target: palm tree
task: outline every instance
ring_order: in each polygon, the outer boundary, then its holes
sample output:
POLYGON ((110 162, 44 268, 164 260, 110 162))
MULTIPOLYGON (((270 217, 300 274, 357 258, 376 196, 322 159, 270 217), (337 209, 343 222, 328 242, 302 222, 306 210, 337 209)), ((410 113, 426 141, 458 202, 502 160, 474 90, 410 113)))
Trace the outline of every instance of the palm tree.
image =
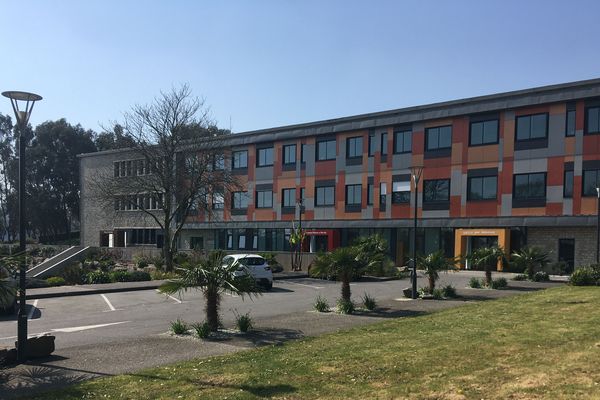
POLYGON ((437 251, 425 257, 419 257, 417 262, 418 268, 424 270, 425 274, 428 278, 429 288, 429 294, 434 292, 436 282, 439 278, 439 272, 455 269, 454 259, 450 258, 446 258, 442 250, 437 251))
POLYGON ((351 295, 350 282, 355 276, 360 274, 364 266, 358 259, 356 247, 340 247, 329 253, 320 254, 314 261, 311 270, 311 274, 324 277, 333 277, 342 282, 341 293, 341 297, 343 301, 351 302, 351 295))
POLYGON ((475 250, 465 258, 474 266, 477 267, 483 267, 485 270, 485 274, 486 286, 491 286, 492 278, 492 268, 496 266, 499 260, 505 260, 505 252, 501 247, 495 246, 489 247, 482 247, 475 250))
POLYGON ((191 289, 200 290, 204 295, 206 302, 205 310, 206 320, 211 331, 217 331, 220 325, 219 316, 219 309, 222 292, 226 292, 243 296, 253 291, 255 281, 247 274, 241 278, 234 273, 240 268, 240 264, 234 263, 223 264, 223 259, 226 254, 221 251, 213 251, 206 257, 193 256, 189 263, 175 268, 180 277, 167 281, 159 289, 162 293, 169 294, 180 293, 191 289))
POLYGON ((523 269, 526 273, 529 279, 533 279, 536 267, 542 269, 550 262, 547 252, 538 247, 533 246, 531 247, 525 247, 511 255, 511 259, 514 265, 523 269))
POLYGON ((0 257, 0 308, 8 309, 13 306, 16 298, 17 286, 16 280, 11 276, 13 271, 18 267, 18 262, 23 259, 20 254, 17 254, 12 256, 6 256, 0 257))
POLYGON ((356 240, 353 247, 357 250, 357 260, 363 264, 363 270, 368 271, 368 273, 377 276, 383 276, 384 272, 384 262, 388 259, 387 252, 389 248, 387 241, 379 234, 369 236, 361 237, 356 240))

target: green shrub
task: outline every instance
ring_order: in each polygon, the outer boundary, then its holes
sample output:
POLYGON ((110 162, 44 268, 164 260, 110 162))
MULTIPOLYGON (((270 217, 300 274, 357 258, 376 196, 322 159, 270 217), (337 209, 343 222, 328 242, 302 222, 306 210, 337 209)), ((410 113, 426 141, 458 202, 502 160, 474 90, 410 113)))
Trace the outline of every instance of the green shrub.
POLYGON ((578 286, 590 286, 597 285, 600 277, 598 266, 591 265, 589 266, 583 266, 576 269, 572 274, 569 281, 571 285, 578 286))
POLYGON ((155 266, 156 268, 161 269, 164 265, 165 264, 164 259, 162 256, 156 256, 152 257, 152 256, 146 258, 149 264, 151 264, 155 266))
POLYGON ((87 273, 85 279, 86 283, 91 284, 111 283, 111 277, 109 273, 103 271, 97 270, 99 271, 94 271, 87 273))
POLYGON ((174 264, 177 265, 181 265, 187 262, 189 262, 190 258, 187 252, 178 252, 174 255, 173 260, 174 264))
POLYGON ((252 329, 253 324, 249 312, 248 312, 244 314, 239 314, 235 310, 234 313, 236 321, 236 325, 239 331, 244 333, 247 332, 252 329))
POLYGON ((130 280, 130 273, 126 270, 115 270, 110 273, 110 278, 112 282, 129 282, 130 280))
POLYGON ((524 281, 528 279, 527 275, 525 274, 518 274, 511 278, 515 281, 524 281))
POLYGON ((134 271, 129 273, 129 278, 131 282, 148 281, 152 280, 150 273, 149 273, 145 271, 134 271))
POLYGON ((421 287, 417 289, 419 297, 422 297, 426 295, 430 295, 431 294, 429 288, 430 287, 421 287))
POLYGON ((132 260, 137 268, 146 268, 149 264, 148 258, 142 255, 137 255, 133 257, 133 260, 132 260))
POLYGON ((492 280, 491 284, 491 288, 494 289, 505 289, 508 285, 506 278, 502 277, 495 279, 492 280))
POLYGON ((538 271, 533 275, 533 279, 532 280, 536 282, 545 282, 551 280, 549 279, 549 275, 547 272, 543 271, 538 271))
POLYGON ((353 302, 351 301, 347 301, 343 299, 339 299, 337 302, 337 311, 341 314, 351 314, 355 311, 355 307, 353 302))
POLYGON ((149 273, 152 281, 153 280, 157 280, 174 279, 179 277, 179 275, 175 272, 168 272, 159 269, 152 271, 149 273))
POLYGON ((316 299, 314 304, 313 306, 316 311, 321 312, 328 312, 330 308, 328 303, 327 300, 323 297, 319 295, 316 299))
POLYGON ((444 298, 443 289, 437 288, 435 288, 432 293, 433 298, 437 300, 441 300, 444 298))
POLYGON ((79 284, 86 283, 86 275, 85 270, 81 267, 80 263, 74 263, 64 268, 59 275, 60 277, 64 278, 67 284, 79 284))
POLYGON ((65 278, 57 276, 55 277, 51 277, 46 279, 46 283, 47 282, 49 286, 61 286, 66 284, 65 278))
POLYGON ((40 254, 42 257, 49 258, 55 255, 56 253, 56 249, 52 247, 47 246, 40 248, 40 254))
POLYGON ((184 335, 188 333, 188 328, 189 330, 188 324, 178 318, 177 320, 173 321, 170 322, 170 329, 173 334, 180 335, 184 335))
POLYGON ((192 325, 192 327, 199 338, 204 339, 209 337, 211 332, 209 324, 207 322, 203 322, 201 323, 197 323, 192 325))
POLYGON ((456 298, 457 296, 456 289, 451 285, 447 285, 442 288, 443 296, 443 297, 448 298, 456 298))
POLYGON ((366 309, 370 311, 374 310, 377 306, 377 304, 375 298, 371 296, 367 293, 365 292, 362 298, 363 304, 365 308, 366 309))
POLYGON ((468 287, 473 288, 482 288, 482 281, 479 279, 475 277, 473 277, 469 280, 468 285, 468 287))

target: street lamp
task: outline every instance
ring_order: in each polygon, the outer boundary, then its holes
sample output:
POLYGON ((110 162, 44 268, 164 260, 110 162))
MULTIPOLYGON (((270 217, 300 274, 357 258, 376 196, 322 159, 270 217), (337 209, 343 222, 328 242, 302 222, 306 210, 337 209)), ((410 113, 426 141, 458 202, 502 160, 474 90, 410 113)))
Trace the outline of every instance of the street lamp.
POLYGON ((415 165, 410 168, 411 176, 414 187, 414 223, 413 227, 411 248, 412 268, 412 275, 411 279, 412 283, 412 299, 417 299, 417 271, 416 248, 417 226, 418 204, 418 185, 421 178, 424 167, 421 165, 415 165))
POLYGON ((298 206, 299 210, 299 226, 298 230, 299 234, 298 253, 299 257, 298 258, 298 264, 300 265, 297 265, 298 270, 302 270, 302 248, 303 242, 302 244, 303 239, 302 230, 302 225, 303 203, 303 198, 299 196, 297 199, 296 205, 298 206))
POLYGON ((596 187, 597 195, 598 199, 597 206, 597 232, 596 243, 597 247, 596 252, 596 264, 600 264, 600 187, 596 187))
POLYGON ((19 186, 18 190, 19 204, 19 253, 21 257, 19 265, 19 298, 17 355, 19 361, 24 362, 27 358, 26 345, 27 347, 27 323, 26 300, 26 238, 25 203, 25 153, 26 141, 24 137, 24 132, 27 126, 35 102, 43 98, 36 94, 18 91, 6 91, 1 94, 10 99, 17 123, 18 138, 19 146, 19 186), (24 105, 24 110, 20 109, 19 104, 24 105))

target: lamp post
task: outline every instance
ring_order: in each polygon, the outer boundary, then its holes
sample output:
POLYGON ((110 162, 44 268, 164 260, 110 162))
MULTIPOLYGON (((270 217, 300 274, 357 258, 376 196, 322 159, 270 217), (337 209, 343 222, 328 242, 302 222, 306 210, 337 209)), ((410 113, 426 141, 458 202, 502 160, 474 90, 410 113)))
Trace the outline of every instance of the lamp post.
POLYGON ((596 187, 597 195, 598 199, 597 204, 597 225, 596 250, 596 264, 600 264, 600 187, 596 187))
POLYGON ((19 150, 19 183, 18 187, 19 209, 19 253, 21 258, 19 265, 19 303, 18 320, 17 353, 18 360, 22 362, 26 361, 27 357, 26 347, 27 343, 27 323, 26 300, 26 232, 25 207, 25 155, 26 141, 24 137, 24 132, 27 126, 35 102, 43 98, 36 94, 17 91, 6 91, 1 94, 10 99, 17 123, 19 150), (24 110, 20 109, 19 104, 24 104, 24 110))
POLYGON ((410 168, 411 176, 414 187, 414 223, 413 227, 411 248, 412 268, 412 275, 411 279, 412 283, 412 299, 417 299, 417 271, 416 248, 417 226, 418 204, 418 185, 422 175, 423 169, 423 165, 415 165, 410 168))
POLYGON ((302 225, 303 203, 303 198, 298 196, 297 201, 297 205, 299 208, 299 225, 298 230, 299 234, 298 253, 298 264, 297 266, 298 270, 302 270, 302 248, 303 242, 302 229, 302 225))

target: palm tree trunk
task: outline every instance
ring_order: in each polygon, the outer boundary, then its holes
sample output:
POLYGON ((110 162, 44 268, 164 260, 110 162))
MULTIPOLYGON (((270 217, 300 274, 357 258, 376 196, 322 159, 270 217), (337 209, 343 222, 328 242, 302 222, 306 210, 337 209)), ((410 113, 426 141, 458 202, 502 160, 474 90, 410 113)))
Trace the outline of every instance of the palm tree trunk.
POLYGON ((436 281, 434 277, 430 275, 429 275, 428 279, 429 285, 429 291, 432 295, 435 288, 435 283, 436 281))
POLYGON ((207 289, 205 292, 206 305, 205 310, 206 316, 206 320, 208 324, 211 331, 214 332, 218 330, 219 326, 219 313, 220 295, 217 290, 207 289))
POLYGON ((491 267, 488 262, 485 267, 485 274, 486 284, 487 286, 491 286, 492 278, 492 267, 491 267))
POLYGON ((341 296, 344 301, 349 301, 351 300, 351 296, 350 281, 349 277, 345 275, 342 276, 342 281, 341 296))

